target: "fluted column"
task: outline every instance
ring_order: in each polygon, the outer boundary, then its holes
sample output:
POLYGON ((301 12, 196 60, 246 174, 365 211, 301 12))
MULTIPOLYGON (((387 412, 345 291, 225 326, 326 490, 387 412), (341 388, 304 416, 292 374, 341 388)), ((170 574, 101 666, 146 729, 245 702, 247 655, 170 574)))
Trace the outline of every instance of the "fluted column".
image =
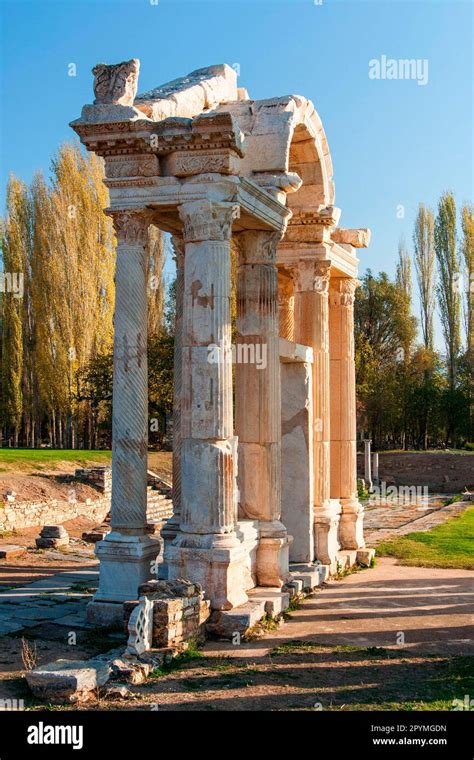
POLYGON ((236 431, 239 442, 239 471, 238 476, 241 512, 247 518, 259 521, 260 541, 257 553, 257 576, 259 586, 281 586, 288 576, 288 538, 286 530, 280 520, 281 512, 281 402, 278 303, 278 283, 276 261, 277 244, 281 236, 278 232, 246 231, 239 234, 239 260, 237 282, 237 344, 249 346, 254 349, 253 356, 259 355, 264 361, 238 362, 236 368, 236 431))
POLYGON ((153 575, 153 563, 159 552, 159 542, 149 537, 146 530, 147 494, 148 395, 147 350, 147 285, 148 271, 146 250, 147 234, 150 219, 145 213, 137 211, 122 211, 112 213, 118 243, 116 265, 115 288, 113 402, 112 437, 112 480, 111 533, 95 549, 101 562, 99 589, 89 609, 89 618, 97 623, 111 624, 115 615, 121 615, 121 605, 117 613, 117 603, 136 598, 138 586, 153 575), (103 606, 103 602, 112 603, 112 607, 103 606))
POLYGON ((184 242, 182 237, 174 235, 172 241, 176 266, 175 297, 174 361, 173 384, 173 441, 172 464, 172 490, 173 514, 163 527, 161 531, 161 536, 163 540, 163 563, 160 569, 160 577, 167 578, 167 563, 169 546, 176 536, 179 529, 181 510, 181 456, 182 436, 181 431, 182 377, 182 335, 184 291, 184 242))
POLYGON ((330 269, 330 260, 322 258, 300 259, 296 272, 295 323, 295 338, 297 342, 310 346, 313 350, 313 400, 314 422, 313 432, 315 544, 316 558, 326 564, 334 563, 339 546, 337 538, 340 506, 331 502, 330 495, 330 384, 329 361, 329 321, 328 296, 330 269))
POLYGON ((214 203, 210 201, 195 201, 180 206, 179 213, 182 221, 185 245, 182 338, 182 366, 180 418, 181 450, 180 526, 169 552, 168 578, 185 577, 202 584, 215 609, 232 607, 247 600, 242 577, 242 549, 235 532, 237 518, 234 481, 231 326, 230 307, 230 246, 232 223, 238 207, 230 203, 214 203))
POLYGON ((356 549, 364 546, 363 531, 363 509, 358 500, 357 493, 355 365, 354 336, 354 296, 358 280, 346 278, 335 277, 330 280, 329 303, 330 340, 331 420, 331 497, 340 500, 342 508, 339 535, 341 546, 348 549, 356 549))

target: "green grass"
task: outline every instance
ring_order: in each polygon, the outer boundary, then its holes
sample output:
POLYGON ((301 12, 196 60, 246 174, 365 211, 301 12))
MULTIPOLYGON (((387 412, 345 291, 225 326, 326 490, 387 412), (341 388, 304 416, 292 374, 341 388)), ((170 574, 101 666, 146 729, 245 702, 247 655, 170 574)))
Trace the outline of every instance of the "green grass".
POLYGON ((474 569, 474 507, 469 507, 460 516, 454 517, 426 532, 416 532, 377 544, 377 555, 397 557, 402 565, 445 568, 474 569))
POLYGON ((0 465, 14 465, 20 463, 34 466, 53 467, 55 464, 66 461, 75 462, 81 464, 89 462, 104 463, 110 462, 111 458, 111 452, 103 450, 82 450, 52 449, 0 448, 0 465))

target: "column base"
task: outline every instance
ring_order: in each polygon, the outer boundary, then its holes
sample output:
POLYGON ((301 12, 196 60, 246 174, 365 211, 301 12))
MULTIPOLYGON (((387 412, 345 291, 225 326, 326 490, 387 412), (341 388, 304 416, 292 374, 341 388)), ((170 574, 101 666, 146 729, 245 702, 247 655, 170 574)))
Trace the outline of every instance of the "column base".
POLYGON ((289 571, 289 550, 292 540, 292 536, 288 536, 285 526, 279 521, 266 522, 260 520, 260 538, 257 553, 257 580, 259 586, 280 588, 287 583, 290 578, 289 571))
POLYGON ((219 610, 231 609, 247 602, 248 598, 245 590, 249 559, 246 555, 245 549, 234 533, 228 534, 200 534, 179 532, 168 551, 168 580, 183 578, 201 584, 206 598, 210 600, 212 609, 219 610))
POLYGON ((168 558, 170 549, 179 531, 179 517, 173 515, 165 524, 161 530, 161 537, 163 544, 163 554, 162 561, 159 565, 158 574, 159 579, 164 580, 168 580, 168 558))
POLYGON ((341 503, 342 511, 339 528, 339 538, 342 548, 347 549, 360 549, 365 547, 365 543, 363 531, 364 508, 357 499, 341 499, 341 503))
POLYGON ((137 599, 139 585, 151 579, 156 573, 156 563, 160 550, 160 541, 146 534, 137 536, 124 534, 113 530, 105 539, 96 544, 95 553, 100 562, 99 588, 88 608, 88 619, 93 623, 99 625, 106 625, 109 618, 112 625, 116 622, 118 614, 117 605, 120 609, 124 601, 137 599))
POLYGON ((340 549, 339 536, 339 528, 341 513, 341 506, 339 500, 335 499, 330 499, 325 505, 315 507, 314 518, 315 554, 315 559, 326 565, 334 566, 337 559, 337 553, 340 549))

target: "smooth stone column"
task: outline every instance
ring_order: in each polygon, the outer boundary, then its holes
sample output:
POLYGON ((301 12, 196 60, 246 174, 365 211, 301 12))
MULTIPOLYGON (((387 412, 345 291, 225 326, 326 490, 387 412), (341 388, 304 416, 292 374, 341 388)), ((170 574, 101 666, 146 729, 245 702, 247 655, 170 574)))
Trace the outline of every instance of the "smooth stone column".
POLYGON ((239 441, 239 472, 240 510, 247 519, 258 520, 260 536, 257 558, 257 577, 259 585, 281 587, 288 579, 289 541, 286 529, 280 520, 281 510, 281 402, 278 303, 278 286, 276 260, 277 244, 281 236, 278 232, 246 231, 238 234, 239 259, 237 281, 237 343, 254 347, 255 357, 259 348, 264 362, 237 363, 235 384, 236 406, 236 431, 239 441))
POLYGON ((354 279, 335 277, 330 280, 329 298, 330 348, 330 382, 331 388, 330 405, 331 453, 331 498, 340 500, 342 511, 339 530, 339 539, 342 547, 348 549, 356 549, 364 546, 363 533, 363 508, 358 499, 357 492, 356 406, 355 383, 354 324, 354 294, 358 283, 354 279))
POLYGON ((367 489, 370 490, 373 484, 372 480, 371 465, 371 439, 364 439, 364 476, 366 484, 367 489))
MULTIPOLYGON (((313 440, 314 462, 314 515, 315 537, 315 558, 326 564, 334 565, 339 548, 338 527, 341 508, 338 500, 331 500, 330 491, 330 383, 329 360, 329 321, 328 298, 329 280, 331 263, 328 259, 320 258, 300 259, 296 273, 295 314, 295 338, 297 342, 309 346, 313 349, 313 409, 314 419, 313 440)), ((323 255, 326 250, 322 247, 323 255)))
POLYGON ((96 553, 100 561, 100 575, 99 588, 88 610, 88 617, 93 623, 108 625, 121 621, 123 616, 122 602, 137 598, 138 586, 156 574, 156 560, 159 553, 159 541, 147 535, 147 494, 148 402, 147 343, 147 288, 148 268, 146 247, 149 218, 143 213, 133 211, 113 212, 113 220, 118 242, 115 280, 114 355, 112 440, 112 482, 111 531, 105 539, 97 544, 96 553))
POLYGON ((168 578, 173 579, 182 577, 201 584, 214 609, 228 609, 248 601, 244 589, 244 551, 235 531, 237 522, 234 477, 231 328, 230 305, 230 243, 233 219, 238 208, 234 204, 197 201, 180 206, 179 211, 183 223, 185 246, 182 339, 181 422, 181 459, 180 528, 168 552, 168 578))
POLYGON ((372 462, 373 466, 373 479, 374 483, 379 484, 379 456, 378 452, 374 452, 372 456, 373 460, 372 462))
POLYGON ((160 577, 166 579, 168 575, 167 561, 169 548, 179 529, 181 513, 181 448, 182 444, 181 423, 182 369, 182 335, 184 291, 184 240, 178 236, 172 236, 172 242, 176 267, 175 304, 174 359, 173 390, 173 442, 172 465, 172 489, 173 515, 165 524, 160 532, 163 540, 163 562, 160 566, 160 577))

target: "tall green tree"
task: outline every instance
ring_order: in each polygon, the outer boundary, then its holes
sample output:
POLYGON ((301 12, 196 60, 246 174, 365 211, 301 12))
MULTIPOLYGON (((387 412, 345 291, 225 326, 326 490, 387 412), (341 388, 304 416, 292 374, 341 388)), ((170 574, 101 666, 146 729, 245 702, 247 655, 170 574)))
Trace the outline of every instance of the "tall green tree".
POLYGON ((439 313, 445 345, 449 390, 447 398, 447 421, 446 444, 451 438, 455 429, 455 419, 454 414, 457 374, 461 343, 461 317, 460 270, 457 252, 456 225, 456 206, 454 196, 451 192, 445 192, 441 197, 438 204, 438 209, 435 225, 435 249, 438 268, 438 283, 437 290, 439 313))

